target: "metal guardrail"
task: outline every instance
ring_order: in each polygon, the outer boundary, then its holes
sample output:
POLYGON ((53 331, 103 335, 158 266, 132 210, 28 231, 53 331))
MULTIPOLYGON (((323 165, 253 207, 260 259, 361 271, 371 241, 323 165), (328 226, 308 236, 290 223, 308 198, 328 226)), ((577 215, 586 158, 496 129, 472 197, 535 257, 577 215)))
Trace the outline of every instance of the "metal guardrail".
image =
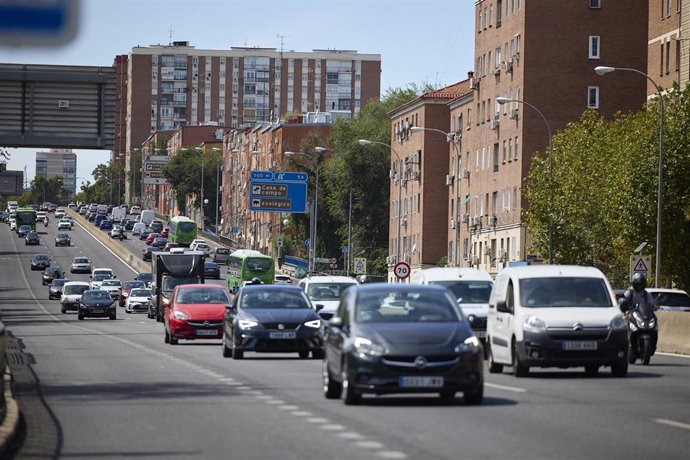
POLYGON ((4 384, 4 377, 6 365, 6 329, 3 323, 0 321, 0 398, 2 398, 0 404, 4 407, 5 403, 4 398, 5 391, 4 384))

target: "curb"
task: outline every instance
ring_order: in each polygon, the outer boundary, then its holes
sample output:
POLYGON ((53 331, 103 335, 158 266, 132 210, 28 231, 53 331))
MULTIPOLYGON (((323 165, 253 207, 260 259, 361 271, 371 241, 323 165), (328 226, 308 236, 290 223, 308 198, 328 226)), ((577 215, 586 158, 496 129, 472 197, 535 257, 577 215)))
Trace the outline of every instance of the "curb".
POLYGON ((12 390, 12 375, 8 366, 4 374, 4 397, 6 408, 6 413, 5 418, 0 426, 0 458, 7 458, 8 453, 18 432, 20 417, 20 412, 17 402, 14 398, 12 390))

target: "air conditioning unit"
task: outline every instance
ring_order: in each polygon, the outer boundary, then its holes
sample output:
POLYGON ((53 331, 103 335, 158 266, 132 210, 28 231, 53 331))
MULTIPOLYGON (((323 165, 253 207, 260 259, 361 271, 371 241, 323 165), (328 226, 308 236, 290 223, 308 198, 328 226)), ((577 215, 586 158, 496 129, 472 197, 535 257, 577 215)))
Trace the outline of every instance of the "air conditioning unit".
POLYGON ((453 132, 451 141, 454 143, 460 143, 460 142, 462 138, 462 133, 459 131, 458 131, 454 133, 453 132))
POLYGON ((452 218, 450 220, 450 227, 451 229, 455 229, 456 225, 455 220, 456 219, 452 218))
POLYGON ((496 130, 498 129, 500 124, 499 120, 491 120, 490 123, 490 129, 492 130, 496 130))
POLYGON ((504 65, 506 73, 512 73, 513 69, 513 61, 511 60, 509 60, 504 63, 504 65))
POLYGON ((516 108, 514 108, 510 110, 509 118, 512 119, 517 119, 518 117, 518 109, 516 108))
POLYGON ((464 175, 465 178, 468 179, 470 178, 470 175, 471 173, 469 169, 467 170, 465 170, 464 175))
POLYGON ((453 185, 454 177, 453 175, 446 175, 446 179, 445 183, 447 186, 451 186, 453 185))
POLYGON ((461 223, 467 223, 468 221, 468 215, 466 214, 461 214, 460 221, 461 219, 461 223))
POLYGON ((488 219, 488 225, 493 226, 495 227, 497 224, 497 217, 495 216, 489 216, 488 219))
POLYGON ((479 80, 474 77, 470 78, 470 88, 473 89, 478 89, 479 87, 479 80))
POLYGON ((501 69, 501 68, 502 67, 498 66, 493 69, 490 70, 490 73, 494 75, 500 75, 501 69))

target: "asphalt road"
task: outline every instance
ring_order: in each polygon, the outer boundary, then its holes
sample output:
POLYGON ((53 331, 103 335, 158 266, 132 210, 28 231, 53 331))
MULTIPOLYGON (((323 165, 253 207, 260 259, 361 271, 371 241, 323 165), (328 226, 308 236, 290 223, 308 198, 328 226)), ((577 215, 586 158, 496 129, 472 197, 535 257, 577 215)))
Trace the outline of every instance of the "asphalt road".
MULTIPOLYGON (((266 459, 430 459, 641 458, 686 459, 690 454, 690 358, 654 355, 651 367, 633 366, 625 379, 612 379, 607 371, 588 379, 581 370, 534 370, 529 378, 517 379, 510 375, 486 375, 485 402, 479 407, 464 406, 460 395, 454 403, 444 404, 436 397, 367 397, 361 406, 345 406, 339 401, 326 400, 321 393, 321 362, 292 356, 248 354, 243 362, 222 358, 219 341, 181 343, 176 346, 164 345, 162 325, 141 315, 127 315, 119 308, 117 322, 104 319, 77 320, 75 313, 59 314, 59 301, 47 301, 47 287, 41 286, 40 273, 30 271, 30 256, 45 251, 65 269, 73 257, 84 253, 98 267, 112 267, 120 279, 131 279, 135 273, 80 228, 74 228, 72 248, 53 247, 54 226, 42 238, 43 247, 27 246, 0 223, 0 313, 11 334, 9 356, 16 381, 15 387, 27 424, 27 437, 16 458, 199 458, 266 459)), ((88 279, 88 275, 70 275, 74 279, 88 279)))

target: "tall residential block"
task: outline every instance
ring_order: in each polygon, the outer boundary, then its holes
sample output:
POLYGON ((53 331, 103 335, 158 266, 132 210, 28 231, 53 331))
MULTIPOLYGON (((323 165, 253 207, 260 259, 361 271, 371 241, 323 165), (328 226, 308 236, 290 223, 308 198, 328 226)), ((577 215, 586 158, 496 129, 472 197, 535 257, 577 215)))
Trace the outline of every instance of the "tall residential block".
POLYGON ((64 186, 69 192, 71 197, 76 194, 76 178, 77 158, 75 153, 70 149, 51 149, 47 152, 36 152, 36 177, 43 177, 47 179, 58 177, 62 178, 64 186))

